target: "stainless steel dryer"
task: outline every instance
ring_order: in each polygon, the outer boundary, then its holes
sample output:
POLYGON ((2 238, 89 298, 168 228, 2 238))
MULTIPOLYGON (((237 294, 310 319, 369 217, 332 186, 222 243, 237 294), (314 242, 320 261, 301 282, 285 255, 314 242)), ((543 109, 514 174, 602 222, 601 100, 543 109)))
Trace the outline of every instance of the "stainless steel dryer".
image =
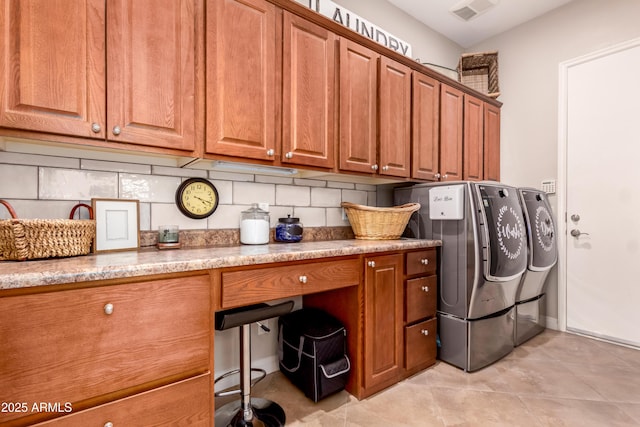
POLYGON ((475 371, 498 360, 513 350, 514 309, 516 292, 527 263, 527 252, 524 221, 516 189, 497 182, 455 182, 420 184, 394 190, 394 204, 417 202, 421 204, 421 209, 412 215, 405 232, 406 237, 442 240, 440 262, 437 322, 440 345, 438 355, 440 359, 468 371, 475 371))
POLYGON ((523 275, 516 296, 516 319, 514 331, 514 341, 516 346, 525 342, 545 329, 546 325, 545 297, 544 288, 547 275, 557 261, 557 240, 554 221, 546 193, 536 189, 528 188, 519 188, 518 193, 526 223, 528 247, 528 258, 527 269, 523 275))

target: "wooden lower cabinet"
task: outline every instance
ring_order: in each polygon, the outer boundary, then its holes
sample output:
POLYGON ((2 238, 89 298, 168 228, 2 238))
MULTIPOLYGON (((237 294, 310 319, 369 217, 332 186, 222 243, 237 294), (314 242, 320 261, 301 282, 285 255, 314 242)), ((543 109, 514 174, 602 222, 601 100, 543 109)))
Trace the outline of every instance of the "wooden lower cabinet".
POLYGON ((49 421, 37 424, 35 426, 67 427, 108 426, 211 426, 210 401, 210 374, 205 374, 197 377, 155 389, 93 408, 49 421))
POLYGON ((387 255, 365 257, 364 292, 364 362, 363 385, 365 389, 365 395, 369 395, 397 382, 400 378, 403 366, 403 319, 402 254, 387 255))
MULTIPOLYGON (((194 276, 177 275, 169 278, 71 289, 56 286, 55 291, 44 292, 35 288, 35 293, 0 297, 0 341, 2 345, 2 357, 0 361, 0 402, 27 402, 27 412, 0 412, 0 425, 24 425, 61 415, 54 413, 34 413, 31 406, 37 402, 70 404, 74 412, 209 372, 211 365, 212 338, 211 281, 208 273, 194 276)), ((209 398, 208 388, 202 388, 202 392, 209 398)))

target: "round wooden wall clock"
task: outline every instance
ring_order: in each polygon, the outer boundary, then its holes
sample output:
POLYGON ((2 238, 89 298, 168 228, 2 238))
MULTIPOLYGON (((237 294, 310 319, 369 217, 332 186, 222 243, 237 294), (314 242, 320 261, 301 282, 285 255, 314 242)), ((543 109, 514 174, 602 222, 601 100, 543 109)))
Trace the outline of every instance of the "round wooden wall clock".
POLYGON ((213 184, 208 180, 203 178, 189 178, 180 184, 176 192, 175 199, 177 206, 182 213, 188 217, 196 219, 204 219, 211 215, 217 208, 219 199, 217 190, 213 184))

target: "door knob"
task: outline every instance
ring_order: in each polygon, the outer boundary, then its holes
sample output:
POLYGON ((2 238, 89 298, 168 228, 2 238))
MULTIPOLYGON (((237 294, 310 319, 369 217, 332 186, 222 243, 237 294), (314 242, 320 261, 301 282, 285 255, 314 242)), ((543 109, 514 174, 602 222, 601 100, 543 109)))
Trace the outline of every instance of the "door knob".
POLYGON ((586 233, 582 232, 578 229, 572 229, 570 232, 571 236, 576 237, 578 237, 582 235, 589 235, 589 233, 586 233))

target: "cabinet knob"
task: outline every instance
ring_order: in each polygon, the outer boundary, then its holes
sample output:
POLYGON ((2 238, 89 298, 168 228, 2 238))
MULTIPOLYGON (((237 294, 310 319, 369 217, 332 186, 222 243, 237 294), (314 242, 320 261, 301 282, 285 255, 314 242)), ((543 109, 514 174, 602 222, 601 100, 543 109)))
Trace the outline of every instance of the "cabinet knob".
POLYGON ((372 268, 376 266, 376 265, 375 261, 368 261, 368 263, 367 263, 369 267, 373 267, 372 268))
POLYGON ((383 171, 387 171, 389 170, 389 166, 387 165, 383 166, 382 169, 383 171))
POLYGON ((104 307, 104 313, 107 315, 111 315, 113 312, 114 308, 113 304, 109 303, 106 303, 104 307))
POLYGON ((441 176, 441 174, 439 173, 435 173, 434 176, 434 178, 439 179, 441 176))
POLYGON ((303 275, 299 276, 299 281, 304 284, 306 284, 308 280, 307 276, 306 275, 303 275))
POLYGON ((444 180, 448 178, 448 175, 446 174, 442 176, 443 181, 444 180))
POLYGON ((425 258, 426 259, 421 259, 421 264, 423 265, 427 265, 429 264, 429 260, 425 258))
POLYGON ((429 331, 424 329, 422 329, 421 332, 421 334, 425 335, 423 336, 427 336, 429 335, 429 331))
POLYGON ((100 124, 94 122, 91 126, 91 130, 95 133, 99 133, 101 131, 101 127, 100 124))
POLYGON ((371 166, 371 169, 375 171, 377 171, 379 167, 377 164, 375 164, 371 166))
POLYGON ((292 152, 288 152, 286 153, 285 154, 285 158, 289 159, 293 158, 293 154, 292 152))
POLYGON ((267 155, 267 156, 271 157, 274 156, 275 152, 275 150, 273 149, 268 149, 266 153, 267 155))
POLYGON ((121 130, 120 126, 116 125, 117 126, 114 126, 112 131, 114 135, 118 136, 121 132, 121 130))
POLYGON ((421 290, 425 292, 429 292, 429 287, 427 286, 423 286, 422 285, 421 290))
POLYGON ((114 427, 114 424, 111 422, 109 421, 105 423, 104 426, 105 427, 114 427))

